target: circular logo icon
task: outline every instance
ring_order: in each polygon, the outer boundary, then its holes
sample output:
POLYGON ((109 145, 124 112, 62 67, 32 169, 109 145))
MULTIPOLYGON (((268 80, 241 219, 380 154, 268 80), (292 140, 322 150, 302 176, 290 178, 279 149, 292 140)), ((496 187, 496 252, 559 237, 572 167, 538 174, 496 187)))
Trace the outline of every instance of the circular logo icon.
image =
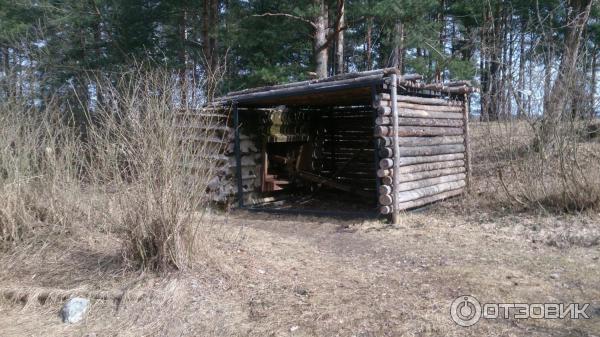
POLYGON ((450 313, 452 318, 454 322, 461 326, 466 327, 472 326, 478 322, 481 317, 481 305, 479 301, 472 296, 465 295, 457 298, 452 302, 451 307, 450 313))

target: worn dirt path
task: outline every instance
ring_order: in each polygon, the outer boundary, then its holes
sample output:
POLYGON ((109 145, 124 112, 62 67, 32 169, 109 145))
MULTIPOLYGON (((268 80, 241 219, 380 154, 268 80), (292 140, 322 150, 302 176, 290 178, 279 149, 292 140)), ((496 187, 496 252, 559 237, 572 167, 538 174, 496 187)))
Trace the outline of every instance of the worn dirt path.
MULTIPOLYGON (((217 218, 215 231, 222 234, 214 257, 220 267, 163 277, 147 274, 136 288, 151 290, 153 295, 141 302, 129 303, 118 309, 111 303, 96 301, 85 323, 73 327, 62 325, 55 315, 61 303, 25 307, 9 303, 0 304, 0 336, 83 336, 91 332, 101 336, 133 336, 150 335, 173 336, 522 336, 600 336, 600 277, 597 217, 555 217, 522 214, 518 216, 478 213, 469 214, 438 206, 428 212, 405 215, 402 228, 391 228, 379 221, 343 220, 309 217, 264 215, 243 212, 217 218), (594 315, 590 320, 483 320, 470 328, 462 328, 453 323, 449 314, 451 302, 460 295, 473 295, 483 302, 531 303, 562 302, 591 302, 594 315)), ((12 264, 11 270, 22 280, 28 280, 35 271, 35 266, 19 267, 12 264)), ((122 284, 140 276, 123 273, 111 279, 110 284, 122 284)), ((80 276, 69 284, 73 286, 87 282, 80 276)), ((15 280, 5 276, 3 284, 14 284, 15 280)), ((55 280, 46 278, 44 284, 51 284, 55 280)))

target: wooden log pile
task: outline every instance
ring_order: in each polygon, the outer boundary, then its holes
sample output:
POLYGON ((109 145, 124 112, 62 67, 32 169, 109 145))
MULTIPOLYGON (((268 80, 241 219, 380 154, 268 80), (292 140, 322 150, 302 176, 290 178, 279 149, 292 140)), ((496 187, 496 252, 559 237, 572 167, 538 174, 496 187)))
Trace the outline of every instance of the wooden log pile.
MULTIPOLYGON (((213 202, 225 202, 237 194, 237 186, 236 181, 237 167, 235 153, 235 134, 229 114, 229 109, 211 107, 192 111, 178 112, 175 127, 182 141, 192 141, 197 148, 203 148, 207 151, 199 151, 196 160, 183 164, 185 169, 190 170, 191 174, 202 174, 208 168, 207 161, 217 165, 214 175, 209 182, 207 192, 213 202)), ((260 183, 258 177, 260 161, 260 155, 256 140, 256 134, 251 132, 247 133, 242 129, 240 135, 240 147, 242 170, 242 184, 245 200, 255 197, 254 192, 260 183)))
MULTIPOLYGON (((373 104, 378 113, 374 135, 378 138, 377 145, 380 160, 377 175, 380 180, 379 194, 380 214, 394 214, 394 203, 400 211, 417 207, 462 194, 466 186, 467 175, 464 104, 459 100, 412 96, 399 94, 395 95, 383 92, 377 95, 373 104), (397 111, 398 126, 395 132, 393 111, 397 111), (397 102, 391 101, 394 95, 397 102), (397 166, 397 173, 393 168, 397 166), (396 204, 394 197, 398 198, 396 204), (396 147, 395 138, 398 143, 396 147)), ((399 86, 409 85, 413 88, 442 91, 449 93, 465 93, 471 90, 467 84, 449 87, 461 90, 447 89, 442 85, 424 86, 415 81, 403 81, 399 86)), ((383 88, 393 88, 391 85, 383 88)))
MULTIPOLYGON (((479 90, 472 85, 470 81, 456 81, 441 83, 442 82, 430 83, 420 83, 421 77, 412 76, 404 76, 402 77, 398 77, 397 82, 397 86, 403 90, 424 91, 429 91, 439 93, 459 95, 469 94, 477 92, 479 90)), ((388 77, 383 89, 388 90, 392 87, 388 77)))
POLYGON ((309 140, 309 115, 305 112, 295 109, 291 109, 282 106, 277 109, 270 110, 265 113, 262 126, 268 135, 267 140, 269 142, 304 142, 309 140))

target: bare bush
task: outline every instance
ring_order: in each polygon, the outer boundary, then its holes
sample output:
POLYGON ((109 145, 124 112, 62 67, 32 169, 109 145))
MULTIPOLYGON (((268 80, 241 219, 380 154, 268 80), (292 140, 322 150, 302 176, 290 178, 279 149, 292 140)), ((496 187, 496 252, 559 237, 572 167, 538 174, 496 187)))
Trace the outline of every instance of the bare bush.
POLYGON ((208 235, 204 215, 210 203, 207 186, 214 173, 222 143, 214 129, 223 127, 213 114, 198 115, 200 102, 188 98, 183 102, 181 92, 198 92, 192 83, 180 84, 177 74, 164 70, 146 71, 139 65, 129 72, 107 78, 90 78, 84 86, 96 97, 89 103, 82 103, 77 109, 85 111, 87 121, 84 128, 74 126, 66 105, 60 106, 52 101, 35 101, 20 91, 13 91, 0 101, 0 200, 0 243, 16 243, 41 229, 65 233, 75 228, 75 223, 119 233, 124 239, 124 258, 139 267, 157 270, 180 269, 188 267, 202 240, 197 240, 208 235), (179 120, 180 115, 196 115, 192 122, 179 120))
POLYGON ((597 207, 600 202, 600 163, 598 159, 599 143, 582 140, 580 135, 590 121, 583 120, 564 121, 556 124, 553 147, 536 148, 537 119, 528 120, 513 120, 479 123, 473 125, 473 139, 475 179, 481 193, 489 195, 491 204, 522 208, 539 208, 561 212, 566 211, 573 212, 597 207))
POLYGON ((13 92, 0 102, 0 200, 0 242, 17 242, 34 233, 36 229, 52 226, 54 230, 65 230, 69 220, 80 214, 79 210, 73 207, 72 196, 79 189, 78 172, 81 167, 80 159, 81 143, 76 130, 59 112, 58 108, 50 101, 43 105, 36 105, 24 97, 13 92))
POLYGON ((215 159, 220 151, 220 143, 214 141, 214 129, 219 121, 209 116, 195 118, 193 124, 178 125, 178 114, 193 114, 199 102, 180 102, 177 93, 182 92, 176 75, 162 70, 148 71, 137 68, 132 72, 124 74, 115 81, 101 79, 96 81, 99 100, 96 105, 89 113, 90 125, 88 131, 89 166, 87 170, 93 185, 109 199, 110 211, 107 215, 110 222, 126 234, 126 257, 143 268, 165 270, 171 268, 183 269, 187 267, 197 248, 198 236, 206 234, 206 228, 201 228, 206 210, 210 201, 207 186, 216 169, 215 159), (176 105, 185 105, 176 109, 176 105))

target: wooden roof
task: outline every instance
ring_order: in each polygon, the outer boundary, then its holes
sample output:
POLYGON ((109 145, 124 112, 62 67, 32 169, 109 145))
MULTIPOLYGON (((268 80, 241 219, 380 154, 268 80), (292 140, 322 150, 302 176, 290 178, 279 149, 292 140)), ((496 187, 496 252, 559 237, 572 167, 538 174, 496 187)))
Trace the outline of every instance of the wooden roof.
POLYGON ((275 106, 279 105, 294 106, 302 105, 309 106, 359 105, 372 103, 373 88, 379 88, 392 73, 398 74, 398 84, 412 89, 443 93, 462 93, 472 92, 473 88, 468 82, 436 83, 427 85, 419 82, 422 76, 416 74, 400 75, 397 68, 387 68, 378 70, 338 75, 323 79, 306 81, 248 89, 229 93, 225 96, 216 99, 213 103, 218 104, 238 104, 238 106, 259 107, 275 106))

